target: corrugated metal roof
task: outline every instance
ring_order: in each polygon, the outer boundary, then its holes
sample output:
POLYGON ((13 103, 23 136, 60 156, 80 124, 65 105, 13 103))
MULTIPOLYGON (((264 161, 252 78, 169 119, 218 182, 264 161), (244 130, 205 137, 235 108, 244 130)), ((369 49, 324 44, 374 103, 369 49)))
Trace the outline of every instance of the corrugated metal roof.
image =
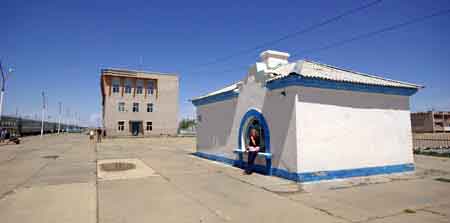
POLYGON ((209 94, 204 95, 194 98, 191 99, 191 101, 193 101, 209 97, 215 95, 216 95, 227 92, 235 90, 238 88, 238 84, 242 83, 241 82, 241 81, 238 82, 233 84, 225 87, 221 89, 217 90, 213 92, 207 93, 209 94))
POLYGON ((303 61, 299 61, 295 63, 292 63, 281 66, 269 72, 275 74, 273 78, 266 81, 271 81, 285 77, 291 73, 295 73, 305 77, 320 78, 329 80, 346 82, 363 84, 383 86, 397 87, 412 88, 421 88, 424 86, 417 85, 410 83, 384 78, 378 76, 366 74, 345 69, 340 68, 311 61, 303 61))
MULTIPOLYGON (((284 78, 293 73, 306 77, 317 78, 341 82, 345 82, 362 84, 393 87, 408 88, 415 88, 413 89, 423 88, 423 86, 405 82, 384 78, 377 76, 353 71, 306 60, 296 62, 281 65, 272 70, 268 70, 267 74, 270 78, 265 81, 268 82, 284 78)), ((236 90, 240 82, 235 83, 226 87, 199 97, 194 98, 191 100, 196 100, 231 91, 236 90)))

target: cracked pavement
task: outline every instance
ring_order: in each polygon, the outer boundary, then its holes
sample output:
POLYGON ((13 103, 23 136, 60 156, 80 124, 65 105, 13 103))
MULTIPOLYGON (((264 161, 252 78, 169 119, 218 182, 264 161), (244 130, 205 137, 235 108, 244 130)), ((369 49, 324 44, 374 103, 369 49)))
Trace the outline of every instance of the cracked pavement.
POLYGON ((421 156, 415 156, 417 171, 413 174, 401 174, 371 177, 307 184, 298 184, 283 179, 255 174, 250 176, 242 175, 242 170, 222 164, 198 158, 191 155, 195 147, 195 138, 142 138, 108 139, 99 144, 90 142, 87 136, 75 134, 62 136, 30 137, 24 138, 23 143, 19 145, 0 146, 0 218, 2 223, 17 222, 204 222, 371 222, 450 222, 450 182, 435 180, 439 178, 450 179, 450 159, 421 156), (96 178, 97 161, 106 159, 138 159, 151 168, 154 174, 139 178, 101 181, 96 178))

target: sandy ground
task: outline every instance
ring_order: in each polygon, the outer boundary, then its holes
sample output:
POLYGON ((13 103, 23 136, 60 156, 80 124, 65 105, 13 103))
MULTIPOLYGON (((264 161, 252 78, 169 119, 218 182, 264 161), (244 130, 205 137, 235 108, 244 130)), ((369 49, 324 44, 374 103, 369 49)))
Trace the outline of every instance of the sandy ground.
POLYGON ((450 183, 444 180, 450 178, 450 159, 419 156, 415 156, 417 171, 413 174, 402 174, 316 183, 302 185, 275 177, 266 176, 255 174, 250 176, 242 175, 243 170, 191 156, 195 148, 195 138, 110 139, 98 144, 90 142, 84 135, 28 137, 19 145, 0 146, 0 223, 17 222, 161 222, 409 222, 450 222, 450 183), (115 162, 126 160, 137 163, 136 169, 130 172, 117 172, 101 173, 102 169, 97 167, 97 163, 115 162), (102 177, 97 179, 97 170, 102 177))

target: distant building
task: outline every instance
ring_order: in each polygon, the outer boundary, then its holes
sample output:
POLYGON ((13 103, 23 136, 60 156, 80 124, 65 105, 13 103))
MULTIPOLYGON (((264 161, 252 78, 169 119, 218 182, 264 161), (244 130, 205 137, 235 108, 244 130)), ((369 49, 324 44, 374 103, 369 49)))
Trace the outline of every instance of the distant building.
POLYGON ((411 118, 412 128, 413 132, 450 132, 450 112, 438 111, 429 111, 427 112, 423 112, 411 113, 411 118))
POLYGON ((249 140, 249 129, 256 129, 261 139, 261 148, 257 160, 259 171, 297 181, 303 182, 409 171, 414 171, 409 97, 417 92, 421 86, 344 69, 307 60, 288 62, 289 53, 270 51, 261 53, 261 60, 250 67, 241 81, 211 93, 192 99, 198 115, 197 136, 197 156, 243 167, 249 140))
POLYGON ((163 135, 177 135, 178 95, 178 76, 174 74, 170 74, 153 72, 146 72, 117 69, 103 69, 101 72, 101 84, 102 102, 103 124, 107 136, 140 136, 163 135))

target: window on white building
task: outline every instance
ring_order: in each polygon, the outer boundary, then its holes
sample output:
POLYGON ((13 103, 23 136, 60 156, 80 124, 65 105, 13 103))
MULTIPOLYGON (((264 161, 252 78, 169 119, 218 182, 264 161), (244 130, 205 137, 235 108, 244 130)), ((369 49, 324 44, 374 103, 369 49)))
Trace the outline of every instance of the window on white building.
POLYGON ((126 122, 122 121, 119 121, 118 124, 118 131, 124 131, 124 123, 126 122))
POLYGON ((120 89, 120 79, 118 78, 113 78, 112 81, 112 92, 115 93, 119 93, 120 89))
POLYGON ((147 112, 153 112, 153 107, 154 109, 153 104, 153 103, 147 103, 147 112))
POLYGON ((146 122, 146 131, 152 131, 152 122, 146 122))
POLYGON ((125 78, 125 93, 130 94, 131 92, 132 85, 131 83, 131 79, 127 78, 126 80, 125 78))
POLYGON ((139 78, 136 82, 136 94, 142 94, 143 92, 143 84, 144 86, 143 80, 139 80, 139 78))
POLYGON ((118 111, 121 112, 125 112, 125 102, 119 102, 118 105, 118 111))
POLYGON ((133 106, 132 111, 135 112, 139 112, 139 103, 133 103, 133 106))
POLYGON ((148 95, 152 95, 154 92, 154 82, 153 80, 149 80, 148 79, 147 84, 146 88, 147 92, 148 95))

